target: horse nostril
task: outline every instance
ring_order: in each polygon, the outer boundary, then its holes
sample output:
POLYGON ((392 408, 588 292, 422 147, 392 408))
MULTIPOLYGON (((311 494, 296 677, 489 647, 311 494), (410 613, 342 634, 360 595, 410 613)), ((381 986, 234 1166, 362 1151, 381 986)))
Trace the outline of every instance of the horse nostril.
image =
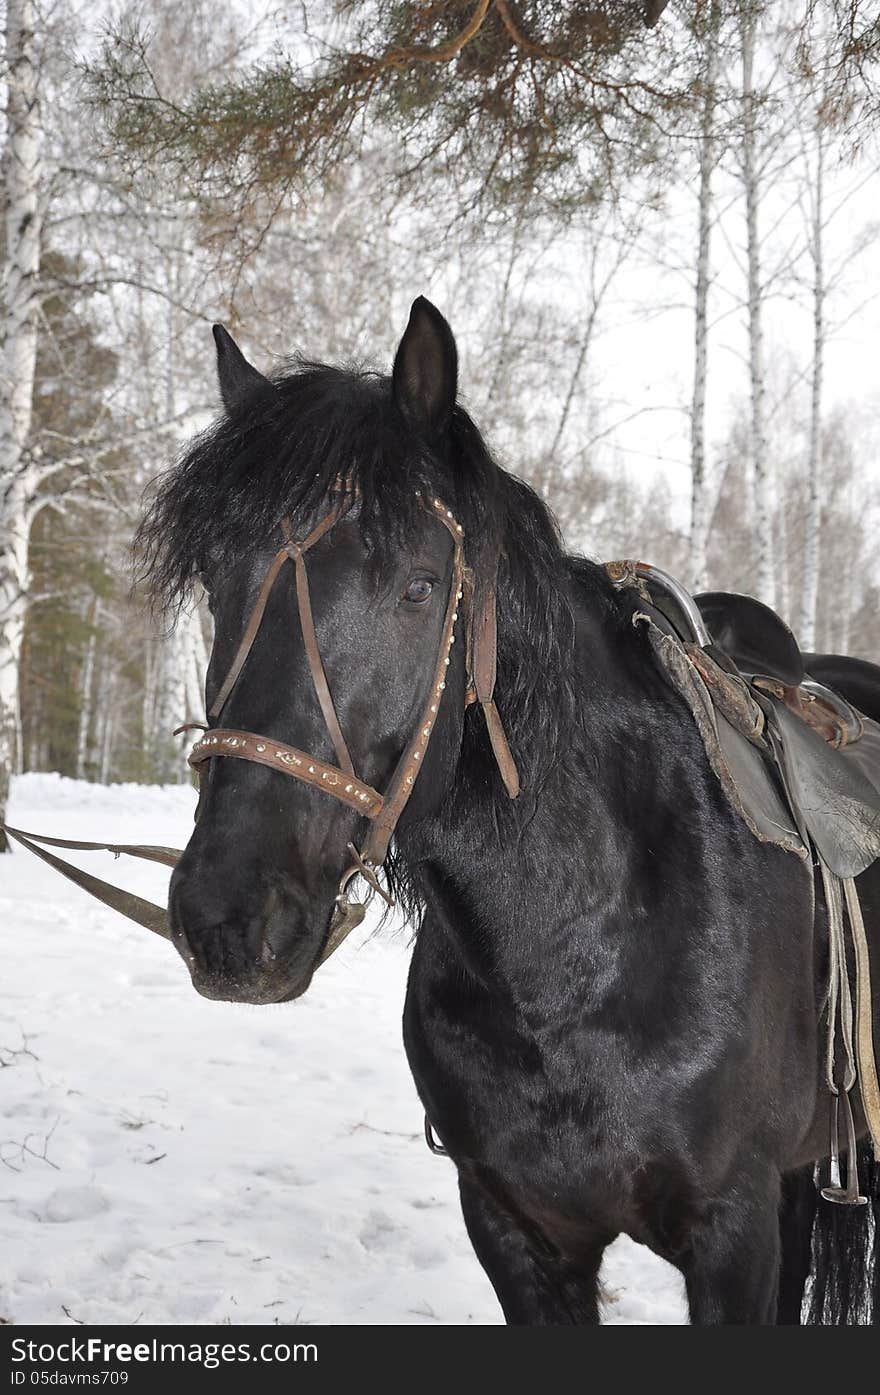
POLYGON ((201 857, 176 869, 170 888, 169 913, 172 940, 199 991, 220 985, 240 992, 249 987, 269 994, 288 980, 299 983, 317 951, 317 936, 304 932, 312 926, 312 898, 306 889, 277 877, 267 887, 259 867, 243 887, 231 886, 228 878, 220 875, 215 858, 201 857))

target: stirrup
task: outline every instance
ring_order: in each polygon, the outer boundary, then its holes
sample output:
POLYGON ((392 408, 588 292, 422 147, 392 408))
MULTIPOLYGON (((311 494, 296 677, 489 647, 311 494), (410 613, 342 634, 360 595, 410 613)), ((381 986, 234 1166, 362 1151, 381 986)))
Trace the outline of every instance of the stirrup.
POLYGON ((829 1186, 822 1188, 820 1194, 827 1201, 842 1205, 866 1205, 868 1198, 859 1192, 856 1136, 851 1104, 848 1092, 842 1089, 840 1093, 831 1095, 830 1129, 831 1134, 829 1186), (847 1138, 847 1185, 842 1187, 841 1180, 839 1138, 839 1107, 842 1099, 845 1111, 847 1138))

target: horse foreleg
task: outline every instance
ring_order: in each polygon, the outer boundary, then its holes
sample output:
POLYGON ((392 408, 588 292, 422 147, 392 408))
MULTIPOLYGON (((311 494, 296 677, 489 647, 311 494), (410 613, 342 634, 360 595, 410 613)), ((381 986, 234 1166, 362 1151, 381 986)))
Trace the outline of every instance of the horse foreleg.
POLYGON ((611 1237, 600 1239, 574 1264, 558 1255, 534 1233, 529 1233, 476 1183, 460 1178, 460 1196, 465 1223, 473 1247, 496 1292, 507 1323, 513 1325, 582 1325, 599 1323, 598 1274, 604 1248, 611 1237))
POLYGON ((686 1252, 676 1261, 684 1276, 692 1324, 775 1324, 780 1273, 779 1178, 758 1181, 747 1176, 741 1184, 711 1201, 700 1220, 692 1226, 686 1252))

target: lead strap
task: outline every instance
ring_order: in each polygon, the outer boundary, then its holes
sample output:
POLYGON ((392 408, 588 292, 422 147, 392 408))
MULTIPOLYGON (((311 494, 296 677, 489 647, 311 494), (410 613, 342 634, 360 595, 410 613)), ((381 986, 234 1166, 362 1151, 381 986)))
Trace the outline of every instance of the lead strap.
POLYGON ((124 854, 159 863, 173 868, 181 855, 181 850, 158 846, 106 844, 56 838, 30 833, 4 825, 0 825, 9 836, 102 903, 165 939, 170 939, 167 915, 167 909, 96 877, 53 854, 39 844, 85 851, 110 851, 116 856, 124 854))

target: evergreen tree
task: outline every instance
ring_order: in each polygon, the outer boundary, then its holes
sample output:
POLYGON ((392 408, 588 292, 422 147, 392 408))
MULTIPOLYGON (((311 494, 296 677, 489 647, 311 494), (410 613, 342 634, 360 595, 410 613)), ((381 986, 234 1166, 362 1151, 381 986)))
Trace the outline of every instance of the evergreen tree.
POLYGON ((309 32, 296 34, 291 47, 228 78, 203 82, 187 94, 171 94, 156 77, 145 32, 131 19, 118 27, 89 74, 93 99, 107 117, 114 147, 127 148, 133 163, 158 161, 176 168, 183 184, 210 200, 220 188, 239 218, 267 216, 261 198, 275 208, 278 196, 309 189, 359 150, 363 129, 387 135, 399 149, 398 180, 425 188, 441 174, 455 182, 465 209, 528 204, 533 215, 549 203, 560 209, 593 197, 628 166, 653 158, 675 113, 691 107, 693 96, 688 30, 658 23, 667 0, 598 0, 573 4, 566 0, 370 0, 339 0, 318 44, 309 32))

